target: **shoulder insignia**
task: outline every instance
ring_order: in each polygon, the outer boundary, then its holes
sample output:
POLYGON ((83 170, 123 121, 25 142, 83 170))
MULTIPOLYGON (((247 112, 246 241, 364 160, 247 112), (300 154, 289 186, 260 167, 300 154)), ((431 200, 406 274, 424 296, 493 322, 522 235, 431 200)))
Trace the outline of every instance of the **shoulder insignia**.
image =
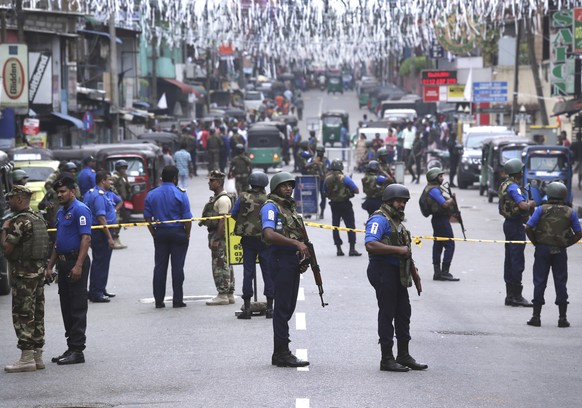
POLYGON ((91 193, 95 190, 92 188, 88 191, 91 193))
POLYGON ((91 172, 93 173, 97 172, 93 169, 91 169, 91 172))
POLYGON ((106 193, 105 192, 104 190, 98 190, 100 195, 101 193, 102 195, 106 193))
POLYGON ((187 191, 183 188, 179 186, 177 186, 178 189, 183 192, 185 192, 187 191))

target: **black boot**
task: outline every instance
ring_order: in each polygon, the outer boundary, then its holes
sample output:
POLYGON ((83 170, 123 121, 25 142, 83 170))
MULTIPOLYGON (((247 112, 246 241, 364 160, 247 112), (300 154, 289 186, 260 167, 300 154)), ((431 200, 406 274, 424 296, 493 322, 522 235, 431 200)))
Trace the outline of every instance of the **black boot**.
POLYGON ((266 315, 265 313, 265 315, 267 319, 272 319, 273 317, 273 298, 271 297, 267 297, 266 315))
POLYGON ((541 325, 541 321, 540 316, 541 314, 542 304, 533 304, 533 313, 531 319, 527 322, 527 326, 528 325, 536 327, 540 327, 541 325))
POLYGON ((525 299, 522 295, 523 286, 520 284, 513 284, 513 293, 512 306, 533 307, 533 304, 525 299))
POLYGON ((506 292, 505 305, 508 306, 512 306, 513 302, 513 286, 510 284, 506 283, 506 292))
POLYGON ((272 365, 276 365, 278 367, 304 367, 309 365, 309 361, 304 361, 299 359, 294 355, 290 351, 287 343, 278 344, 275 342, 274 352, 272 356, 272 365))
POLYGON ((242 311, 237 317, 239 319, 251 319, 252 316, 250 304, 250 298, 248 299, 243 299, 244 301, 244 303, 242 311))
POLYGON ((339 256, 343 256, 345 255, 343 251, 342 250, 341 245, 337 244, 336 243, 337 250, 336 255, 339 256))
POLYGON ((409 371, 409 368, 402 365, 397 362, 394 358, 392 350, 392 346, 385 345, 381 345, 382 359, 381 358, 380 369, 382 371, 386 371, 405 372, 409 371))
POLYGON ((443 263, 442 266, 441 273, 438 280, 443 281, 448 281, 455 282, 460 280, 460 278, 456 278, 449 272, 450 266, 450 264, 447 264, 443 263))
POLYGON ((413 370, 423 370, 428 368, 428 365, 418 363, 409 353, 409 340, 403 340, 397 342, 398 355, 395 362, 403 366, 408 367, 413 370))
POLYGON ((440 265, 436 264, 434 264, 434 269, 433 280, 440 280, 441 270, 441 269, 440 265))
POLYGON ((355 243, 350 243, 349 257, 350 256, 361 256, 362 254, 356 251, 355 247, 355 243))
POLYGON ((568 322, 566 314, 567 314, 567 310, 568 302, 557 305, 559 306, 559 314, 558 327, 563 328, 565 328, 570 327, 570 323, 568 322))

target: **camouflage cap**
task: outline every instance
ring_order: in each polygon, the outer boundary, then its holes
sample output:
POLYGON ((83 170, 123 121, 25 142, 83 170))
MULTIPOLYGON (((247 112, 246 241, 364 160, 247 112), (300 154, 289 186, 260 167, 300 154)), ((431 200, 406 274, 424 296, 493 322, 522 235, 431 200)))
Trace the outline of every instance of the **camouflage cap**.
POLYGON ((223 179, 226 177, 225 173, 222 172, 217 170, 212 170, 209 175, 208 178, 211 179, 223 179))
POLYGON ((10 197, 18 195, 28 195, 29 197, 33 194, 31 190, 25 186, 19 185, 13 185, 12 190, 6 194, 6 197, 10 197))

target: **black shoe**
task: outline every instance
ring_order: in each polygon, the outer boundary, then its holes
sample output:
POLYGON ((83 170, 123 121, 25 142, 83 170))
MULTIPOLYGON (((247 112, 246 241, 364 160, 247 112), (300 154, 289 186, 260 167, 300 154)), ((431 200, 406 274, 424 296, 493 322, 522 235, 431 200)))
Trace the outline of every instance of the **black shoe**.
POLYGON ((309 365, 308 361, 301 360, 299 359, 289 351, 282 352, 277 352, 272 355, 272 365, 276 365, 278 367, 304 367, 309 365))
POLYGON ((424 370, 428 368, 428 365, 419 363, 412 357, 409 354, 405 356, 398 356, 395 361, 399 364, 403 366, 408 367, 413 370, 424 370))
POLYGON ((251 319, 252 315, 250 308, 245 308, 238 314, 237 319, 242 319, 246 320, 251 319))
POLYGON ((393 358, 388 358, 390 359, 385 359, 381 360, 380 369, 382 371, 404 372, 408 372, 409 368, 400 364, 393 358))
POLYGON ((90 297, 89 300, 94 303, 109 303, 110 301, 110 299, 104 296, 100 296, 102 297, 90 297))
POLYGON ((72 353, 72 350, 68 349, 62 354, 56 357, 53 357, 51 360, 51 362, 56 363, 61 359, 68 356, 72 353))
POLYGON ((113 298, 117 295, 116 294, 107 292, 106 290, 104 293, 104 297, 105 296, 109 298, 113 298))
POLYGON ((362 254, 358 252, 354 249, 349 251, 349 256, 361 256, 362 254))
POLYGON ((79 351, 72 351, 69 355, 62 358, 57 361, 58 366, 59 365, 66 365, 84 363, 85 361, 83 352, 79 351))
POLYGON ((155 308, 165 308, 165 303, 161 302, 163 303, 157 303, 155 304, 155 308))
POLYGON ((565 328, 570 327, 570 324, 566 317, 560 317, 558 321, 558 327, 561 328, 565 328))
POLYGON ((265 315, 267 319, 272 319, 273 317, 273 309, 266 309, 266 311, 265 315))
POLYGON ((340 248, 342 247, 338 247, 336 254, 338 256, 343 256, 345 255, 342 249, 340 248))
POLYGON ((528 325, 536 327, 540 327, 541 325, 541 320, 539 316, 532 316, 530 320, 528 322, 527 320, 527 325, 528 325))
POLYGON ((187 306, 186 303, 182 302, 178 303, 173 303, 173 308, 182 308, 187 306))
POLYGON ((452 274, 448 273, 441 273, 441 274, 433 276, 433 280, 442 281, 448 281, 453 282, 460 281, 460 278, 455 278, 452 274))

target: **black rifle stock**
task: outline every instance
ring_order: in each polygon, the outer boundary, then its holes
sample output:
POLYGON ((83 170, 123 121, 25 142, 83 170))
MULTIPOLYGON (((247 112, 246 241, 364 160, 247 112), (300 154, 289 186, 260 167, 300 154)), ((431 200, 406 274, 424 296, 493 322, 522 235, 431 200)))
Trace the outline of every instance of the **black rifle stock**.
POLYGON ((309 264, 313 273, 315 282, 319 290, 319 294, 321 301, 322 308, 329 304, 325 303, 323 299, 324 290, 323 289, 322 279, 320 271, 320 267, 317 260, 314 248, 313 243, 310 241, 304 226, 302 226, 302 234, 304 238, 304 242, 308 249, 310 254, 310 258, 303 261, 309 264))
POLYGON ((454 210, 453 214, 458 221, 460 226, 461 226, 463 236, 466 241, 466 236, 465 232, 466 232, 459 207, 456 198, 453 194, 451 190, 450 184, 447 182, 442 184, 442 186, 446 191, 450 197, 453 201, 454 205, 454 210))

